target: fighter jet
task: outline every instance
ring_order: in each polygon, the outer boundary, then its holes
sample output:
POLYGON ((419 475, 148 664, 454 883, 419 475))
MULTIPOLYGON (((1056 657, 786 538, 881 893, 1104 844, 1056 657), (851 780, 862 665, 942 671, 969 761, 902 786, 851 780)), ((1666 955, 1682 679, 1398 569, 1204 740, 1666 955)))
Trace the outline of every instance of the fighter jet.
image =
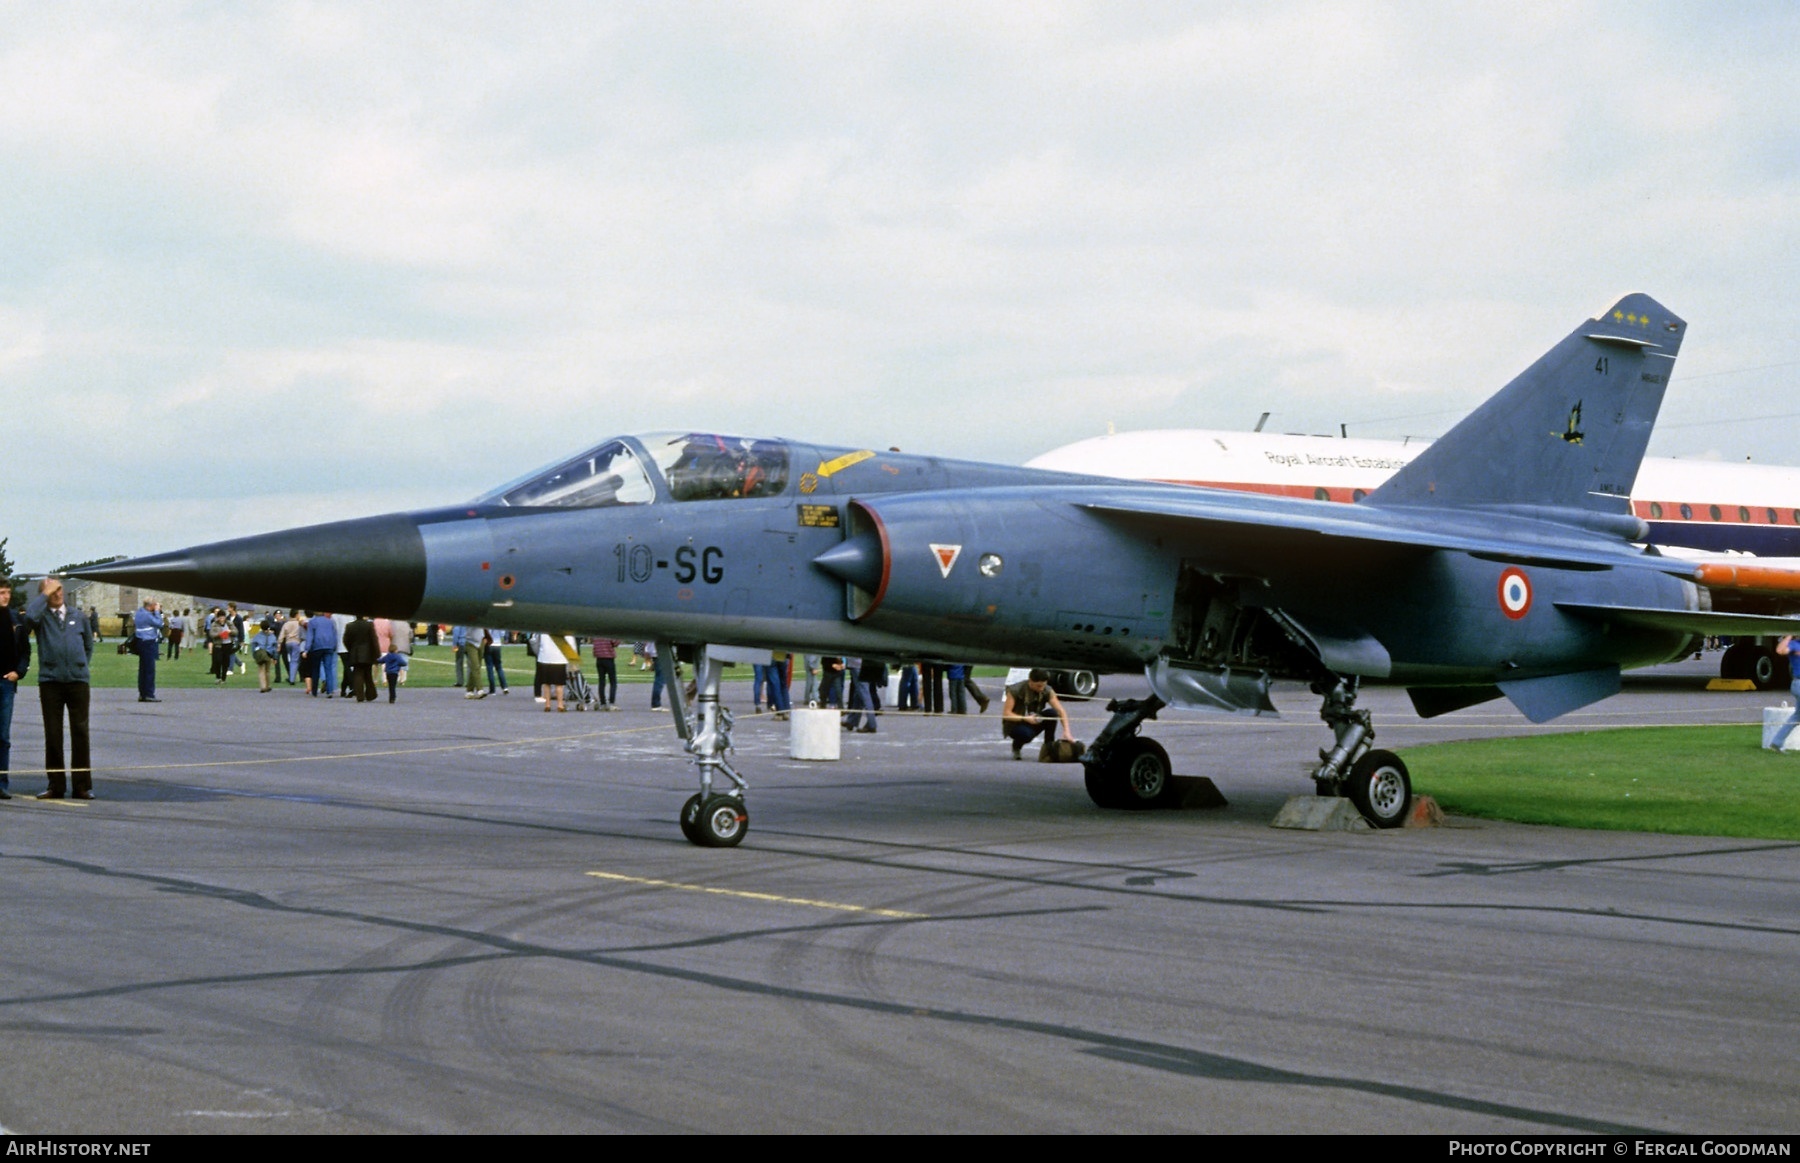
POLYGON ((1154 807, 1172 794, 1168 754, 1141 729, 1167 707, 1272 715, 1271 684, 1300 679, 1318 696, 1332 737, 1312 775, 1321 794, 1345 794, 1379 827, 1403 823, 1413 794, 1404 762, 1375 743, 1370 713, 1356 705, 1363 680, 1403 684, 1424 717, 1503 697, 1541 723, 1618 691, 1621 670, 1681 658, 1699 635, 1800 631, 1800 574, 1725 576, 1655 552, 1628 501, 1686 326, 1652 298, 1633 293, 1578 328, 1358 504, 1344 504, 698 432, 617 437, 457 507, 380 516, 241 538, 81 571, 82 575, 288 606, 658 641, 658 666, 691 656, 698 676, 692 716, 672 683, 675 726, 698 770, 699 789, 679 813, 684 834, 702 846, 734 846, 747 832, 746 780, 730 761, 731 713, 719 704, 721 646, 1145 673, 1151 697, 1119 701, 1084 757, 1087 791, 1101 807, 1154 807))

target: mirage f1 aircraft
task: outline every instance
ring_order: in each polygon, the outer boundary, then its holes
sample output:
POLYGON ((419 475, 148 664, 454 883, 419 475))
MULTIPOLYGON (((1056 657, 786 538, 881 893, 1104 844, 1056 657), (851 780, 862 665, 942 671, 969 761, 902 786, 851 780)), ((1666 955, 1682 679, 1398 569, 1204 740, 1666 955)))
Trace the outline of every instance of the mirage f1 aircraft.
POLYGON ((617 438, 466 504, 247 537, 81 571, 83 576, 318 610, 657 640, 659 667, 686 653, 697 664, 697 710, 691 719, 673 682, 675 725, 698 769, 700 790, 681 810, 683 833, 702 846, 736 845, 748 828, 744 780, 730 762, 731 714, 719 705, 720 663, 709 646, 1146 673, 1153 696, 1108 704, 1113 715, 1085 755, 1087 790, 1101 807, 1152 807, 1171 791, 1168 754, 1139 730, 1165 707, 1268 714, 1275 679, 1307 681, 1334 736, 1312 776, 1323 794, 1347 794, 1375 825, 1397 826, 1410 808, 1410 776, 1397 756, 1375 748, 1370 712, 1355 705, 1362 679, 1401 683, 1427 718, 1504 696, 1534 722, 1549 720, 1618 692, 1621 669, 1681 658, 1699 635, 1800 632, 1800 572, 1699 568, 1654 550, 1628 501, 1686 326, 1650 297, 1634 293, 1580 327, 1359 503, 1345 504, 694 432, 617 438))

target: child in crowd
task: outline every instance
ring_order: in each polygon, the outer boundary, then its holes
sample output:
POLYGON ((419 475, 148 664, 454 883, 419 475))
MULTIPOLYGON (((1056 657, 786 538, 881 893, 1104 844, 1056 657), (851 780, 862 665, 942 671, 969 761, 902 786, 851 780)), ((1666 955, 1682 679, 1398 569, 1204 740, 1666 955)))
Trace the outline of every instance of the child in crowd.
POLYGON ((397 701, 397 686, 405 681, 409 661, 407 655, 391 650, 378 659, 384 669, 390 704, 397 701))

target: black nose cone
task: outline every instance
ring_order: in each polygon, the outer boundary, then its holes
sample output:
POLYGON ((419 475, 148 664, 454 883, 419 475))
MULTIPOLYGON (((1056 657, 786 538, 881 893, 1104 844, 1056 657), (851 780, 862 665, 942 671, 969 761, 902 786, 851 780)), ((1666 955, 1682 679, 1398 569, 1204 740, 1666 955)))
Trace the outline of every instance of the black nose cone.
POLYGON ((421 605, 426 579, 426 555, 417 523, 402 513, 227 540, 174 552, 81 569, 77 576, 196 595, 278 606, 409 619, 421 605))

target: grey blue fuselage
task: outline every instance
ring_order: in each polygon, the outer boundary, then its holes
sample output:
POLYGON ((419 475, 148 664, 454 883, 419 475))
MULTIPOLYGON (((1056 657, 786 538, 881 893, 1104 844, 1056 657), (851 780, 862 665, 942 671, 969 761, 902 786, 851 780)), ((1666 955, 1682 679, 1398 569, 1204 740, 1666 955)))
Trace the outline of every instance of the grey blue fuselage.
MULTIPOLYGON (((1425 685, 1468 685, 1608 665, 1627 667, 1664 661, 1684 649, 1687 633, 1610 627, 1558 611, 1557 601, 1693 609, 1693 586, 1656 568, 1531 568, 1532 608, 1523 618, 1507 617, 1496 595, 1507 561, 1456 550, 1264 536, 1256 521, 1274 514, 1345 516, 1328 503, 1212 492, 1207 499, 1252 523, 1201 529, 1097 512, 1087 505, 1121 498, 1190 501, 1195 490, 879 452, 801 492, 796 472, 780 496, 676 501, 658 476, 650 503, 595 508, 515 507, 489 502, 346 522, 229 541, 130 564, 173 585, 185 575, 239 599, 434 621, 903 658, 1137 671, 1165 652, 1192 659, 1220 653, 1195 640, 1196 594, 1181 591, 1184 576, 1206 575, 1205 596, 1245 610, 1280 609, 1338 671, 1425 685), (859 538, 871 543, 861 576, 847 581, 814 560, 859 538), (956 547, 947 570, 932 546, 956 547), (979 566, 989 554, 1000 562, 990 577, 979 566)), ((788 444, 795 465, 825 464, 858 450, 788 444)), ((1545 525, 1542 540, 1569 530, 1545 525)))

